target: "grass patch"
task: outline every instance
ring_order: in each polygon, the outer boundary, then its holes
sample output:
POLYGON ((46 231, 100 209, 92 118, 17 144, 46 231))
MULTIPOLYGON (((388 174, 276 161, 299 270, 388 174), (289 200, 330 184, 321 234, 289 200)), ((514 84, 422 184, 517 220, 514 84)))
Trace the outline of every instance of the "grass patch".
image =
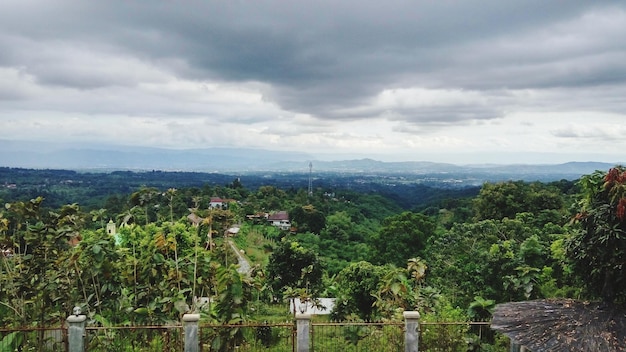
POLYGON ((277 304, 271 304, 271 305, 263 303, 257 307, 252 315, 251 313, 251 320, 258 322, 281 323, 294 321, 293 313, 289 312, 289 307, 287 303, 277 304))
POLYGON ((261 225, 242 224, 240 231, 233 239, 233 241, 237 246, 238 248, 244 250, 245 254, 249 260, 251 265, 253 266, 257 264, 264 268, 267 266, 271 252, 267 250, 275 244, 274 240, 266 238, 264 235, 265 232, 272 230, 267 228, 269 226, 261 225))

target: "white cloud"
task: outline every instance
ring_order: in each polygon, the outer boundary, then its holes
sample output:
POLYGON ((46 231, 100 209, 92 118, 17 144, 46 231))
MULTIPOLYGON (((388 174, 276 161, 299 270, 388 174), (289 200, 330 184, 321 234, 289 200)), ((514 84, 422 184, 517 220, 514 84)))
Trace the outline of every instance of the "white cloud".
POLYGON ((37 87, 33 77, 21 71, 17 68, 11 67, 0 67, 0 101, 6 101, 7 104, 13 101, 18 101, 26 99, 36 93, 37 87))
POLYGON ((414 3, 394 0, 382 6, 379 2, 341 3, 325 1, 295 4, 272 1, 252 4, 203 2, 186 4, 114 1, 93 3, 31 1, 5 1, 0 4, 0 126, 4 138, 72 141, 191 148, 237 146, 336 154, 373 154, 389 159, 463 155, 457 160, 466 161, 468 152, 480 156, 493 152, 582 154, 589 152, 611 154, 626 147, 623 141, 626 83, 626 6, 613 2, 476 1, 414 3))

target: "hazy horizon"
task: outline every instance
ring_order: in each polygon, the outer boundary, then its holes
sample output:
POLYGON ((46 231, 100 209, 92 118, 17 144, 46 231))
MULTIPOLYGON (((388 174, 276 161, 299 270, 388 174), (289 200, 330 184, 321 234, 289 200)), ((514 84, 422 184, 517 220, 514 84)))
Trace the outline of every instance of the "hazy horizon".
POLYGON ((476 160, 468 155, 448 155, 444 156, 430 155, 423 156, 379 155, 373 153, 367 154, 323 154, 292 151, 276 151, 268 149, 254 148, 215 147, 209 148, 187 149, 152 147, 141 147, 98 143, 90 144, 80 144, 64 142, 18 141, 0 139, 0 167, 16 167, 16 160, 24 156, 27 160, 23 166, 38 168, 37 162, 63 167, 64 163, 71 163, 78 153, 82 159, 91 158, 95 161, 99 158, 106 158, 109 166, 115 168, 115 157, 121 156, 126 160, 135 157, 137 153, 146 153, 152 157, 162 154, 179 153, 202 156, 214 160, 228 160, 229 157, 236 161, 248 159, 254 162, 263 162, 265 154, 268 161, 274 163, 286 162, 293 163, 301 162, 303 170, 307 168, 309 162, 334 162, 363 160, 367 159, 383 163, 421 162, 439 164, 449 164, 459 166, 466 166, 553 165, 559 165, 569 163, 606 163, 616 165, 624 163, 618 159, 603 159, 599 156, 589 155, 585 158, 578 156, 536 154, 531 153, 515 154, 494 154, 491 159, 486 154, 472 155, 476 160), (509 155, 502 163, 502 155, 509 155), (63 160, 54 160, 55 156, 63 160), (112 154, 109 158, 106 153, 112 154), (8 158, 12 161, 7 163, 8 158), (17 157, 12 156, 17 153, 17 157))

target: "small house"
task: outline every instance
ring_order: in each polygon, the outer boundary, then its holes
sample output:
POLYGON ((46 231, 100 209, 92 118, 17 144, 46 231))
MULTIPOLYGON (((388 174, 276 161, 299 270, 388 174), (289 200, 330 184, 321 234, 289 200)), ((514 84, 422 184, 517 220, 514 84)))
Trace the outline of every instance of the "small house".
POLYGON ((225 201, 219 197, 211 197, 210 199, 209 208, 218 208, 220 209, 224 207, 225 201))
POLYGON ((285 211, 280 211, 269 215, 267 219, 270 224, 279 228, 282 230, 289 230, 291 226, 288 213, 285 211))
POLYGON ((188 221, 191 223, 193 227, 197 227, 202 223, 204 219, 193 212, 187 216, 188 221))

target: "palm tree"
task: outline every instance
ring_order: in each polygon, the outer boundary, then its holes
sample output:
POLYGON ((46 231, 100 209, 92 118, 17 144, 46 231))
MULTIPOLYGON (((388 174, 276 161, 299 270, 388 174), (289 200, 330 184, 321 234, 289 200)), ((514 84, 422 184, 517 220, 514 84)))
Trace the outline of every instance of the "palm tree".
POLYGON ((173 222, 173 203, 174 195, 176 194, 177 190, 176 188, 170 188, 163 194, 168 197, 170 212, 170 222, 174 223, 173 222))
POLYGON ((128 209, 123 213, 122 213, 117 216, 117 220, 120 224, 121 228, 129 225, 133 223, 135 223, 135 213, 137 209, 137 207, 133 207, 129 209, 128 209))
POLYGON ((161 193, 155 188, 142 187, 139 191, 133 193, 130 198, 131 205, 143 207, 145 212, 145 220, 147 226, 149 223, 149 215, 148 210, 150 205, 153 201, 156 196, 161 193))
POLYGON ((212 251, 213 245, 212 234, 213 230, 212 228, 213 222, 213 218, 212 209, 209 209, 209 215, 204 218, 203 219, 202 224, 204 225, 208 225, 209 229, 208 228, 207 241, 207 246, 210 251, 212 251))
POLYGON ((197 210, 199 207, 200 202, 202 201, 202 197, 200 196, 194 196, 192 197, 192 201, 194 204, 194 208, 192 208, 197 210))
POLYGON ((101 208, 97 210, 92 210, 90 213, 93 222, 100 221, 101 228, 103 228, 103 230, 105 226, 104 219, 106 218, 106 214, 107 210, 102 208, 101 208))

